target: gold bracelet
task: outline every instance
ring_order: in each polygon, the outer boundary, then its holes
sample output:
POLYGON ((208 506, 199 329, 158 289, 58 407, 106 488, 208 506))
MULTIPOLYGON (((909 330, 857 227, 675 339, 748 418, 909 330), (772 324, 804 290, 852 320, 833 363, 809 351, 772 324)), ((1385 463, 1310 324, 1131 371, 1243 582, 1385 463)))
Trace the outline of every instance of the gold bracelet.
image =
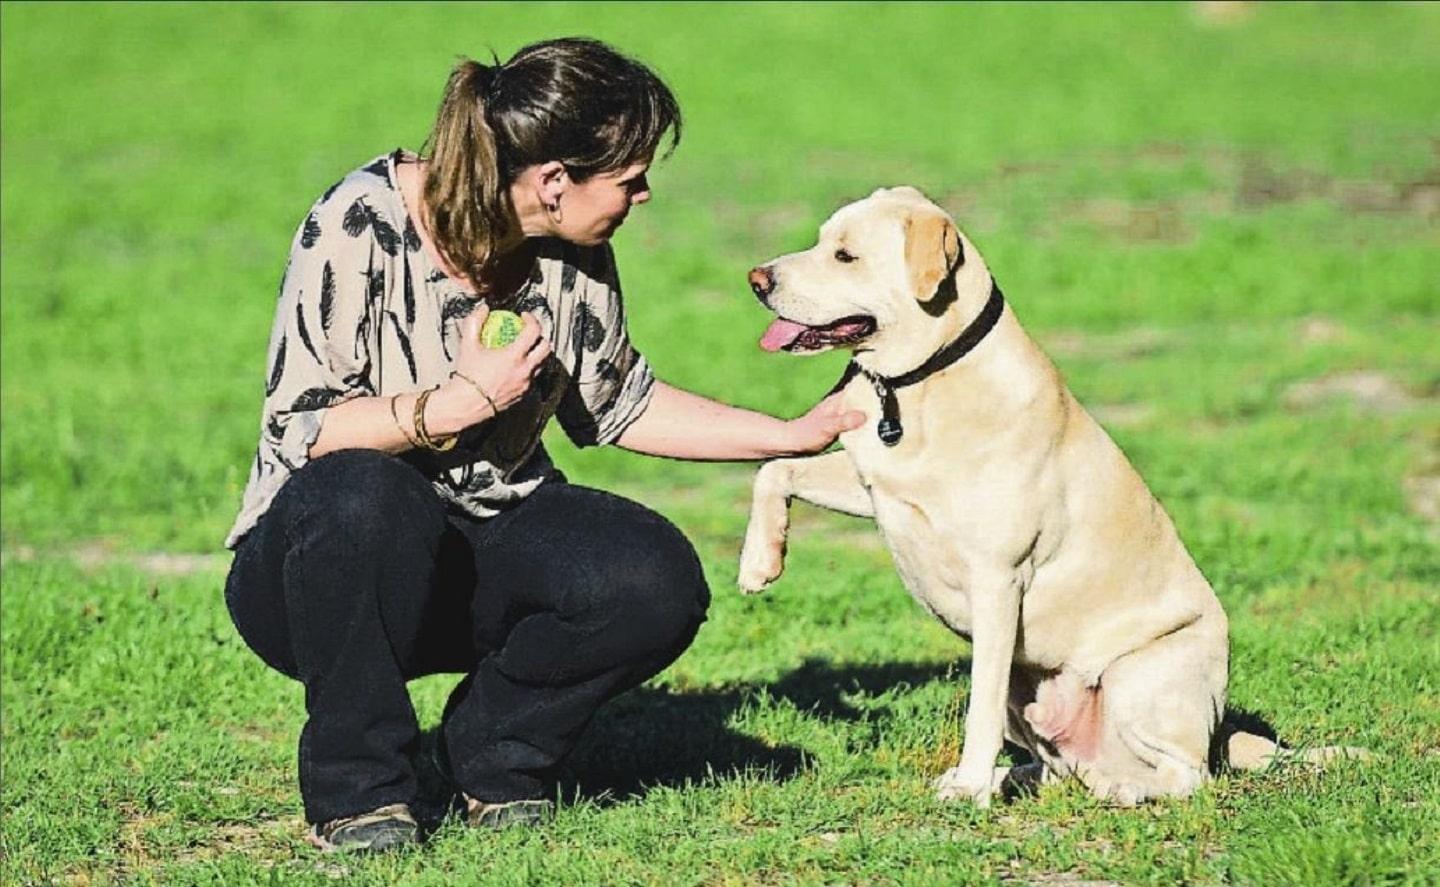
POLYGON ((451 375, 468 383, 477 390, 477 391, 492 409, 492 415, 498 415, 499 409, 495 402, 480 384, 474 380, 458 371, 454 371, 451 375))
POLYGON ((397 404, 399 394, 391 396, 389 405, 392 418, 396 426, 401 432, 408 445, 412 448, 417 448, 419 444, 402 425, 398 417, 397 404))
POLYGON ((443 436, 438 440, 431 437, 425 425, 424 415, 425 407, 431 394, 438 390, 438 386, 435 388, 427 389, 418 396, 415 405, 413 418, 416 434, 422 446, 433 451, 442 452, 450 450, 456 445, 457 439, 455 435, 443 436))

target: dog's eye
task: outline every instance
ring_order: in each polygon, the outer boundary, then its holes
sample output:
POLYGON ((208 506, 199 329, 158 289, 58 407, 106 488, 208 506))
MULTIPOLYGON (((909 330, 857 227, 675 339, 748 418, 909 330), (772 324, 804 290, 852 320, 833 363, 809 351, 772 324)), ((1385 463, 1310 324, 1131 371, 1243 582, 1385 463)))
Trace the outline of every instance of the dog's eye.
POLYGON ((838 249, 834 254, 834 258, 841 263, 851 263, 857 261, 857 257, 843 249, 838 249))

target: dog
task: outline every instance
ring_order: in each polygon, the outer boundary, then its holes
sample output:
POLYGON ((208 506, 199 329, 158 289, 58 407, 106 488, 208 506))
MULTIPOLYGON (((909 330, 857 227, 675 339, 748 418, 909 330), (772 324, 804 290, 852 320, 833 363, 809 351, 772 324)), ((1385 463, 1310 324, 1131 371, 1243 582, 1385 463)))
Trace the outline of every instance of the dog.
POLYGON ((747 594, 762 591, 782 574, 790 498, 876 521, 906 587, 924 608, 973 645, 970 694, 960 759, 934 782, 941 799, 967 799, 982 807, 1007 787, 1074 776, 1099 798, 1129 806, 1156 797, 1187 797, 1209 777, 1211 761, 1228 756, 1230 766, 1252 769, 1286 757, 1320 762, 1357 749, 1285 750, 1269 739, 1224 724, 1229 651, 1226 613, 1165 512, 1117 445, 1074 398, 1053 364, 1025 333, 978 251, 944 211, 914 188, 896 186, 841 208, 822 225, 815 247, 771 260, 749 272, 750 288, 776 316, 759 343, 767 350, 809 355, 844 346, 854 357, 838 387, 844 408, 865 413, 866 423, 839 436, 843 449, 815 456, 767 461, 755 476, 751 513, 740 557, 738 583, 747 594), (1035 761, 1022 770, 995 766, 1005 739, 1028 750, 1035 761))

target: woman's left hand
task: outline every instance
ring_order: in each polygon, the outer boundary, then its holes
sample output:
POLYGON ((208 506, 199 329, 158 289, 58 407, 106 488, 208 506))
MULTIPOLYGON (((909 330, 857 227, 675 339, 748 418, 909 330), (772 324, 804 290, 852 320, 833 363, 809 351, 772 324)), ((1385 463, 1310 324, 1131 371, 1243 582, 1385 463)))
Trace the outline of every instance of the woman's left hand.
POLYGON ((846 409, 842 402, 843 393, 838 391, 825 398, 804 415, 788 422, 786 429, 791 438, 791 446, 796 455, 806 455, 820 452, 830 446, 842 432, 860 427, 866 420, 865 413, 846 409))

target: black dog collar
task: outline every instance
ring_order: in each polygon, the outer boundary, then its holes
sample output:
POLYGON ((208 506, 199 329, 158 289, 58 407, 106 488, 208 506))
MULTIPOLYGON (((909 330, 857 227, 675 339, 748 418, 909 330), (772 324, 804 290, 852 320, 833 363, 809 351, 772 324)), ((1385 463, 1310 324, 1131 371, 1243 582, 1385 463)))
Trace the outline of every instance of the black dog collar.
POLYGON ((882 404, 882 417, 877 427, 878 438, 887 446, 895 446, 902 439, 904 431, 901 423, 895 390, 914 384, 959 360, 976 347, 993 328, 1002 314, 1004 306, 1003 294, 992 278, 991 293, 981 312, 962 332, 955 340, 934 354, 918 368, 898 376, 886 377, 866 370, 853 360, 847 366, 844 374, 834 390, 842 389, 858 374, 864 376, 874 389, 882 404))

